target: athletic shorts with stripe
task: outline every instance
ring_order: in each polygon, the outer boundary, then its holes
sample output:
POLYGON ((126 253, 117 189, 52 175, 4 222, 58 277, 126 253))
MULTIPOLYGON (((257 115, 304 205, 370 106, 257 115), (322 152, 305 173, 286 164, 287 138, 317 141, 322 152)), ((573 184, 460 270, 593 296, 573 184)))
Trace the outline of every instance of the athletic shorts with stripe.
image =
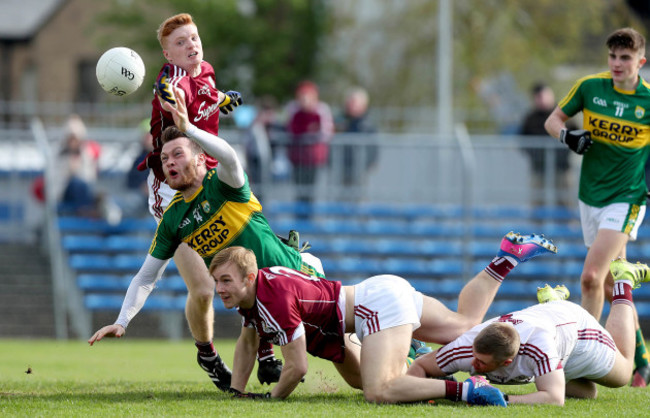
POLYGON ((420 327, 420 320, 422 315, 423 295, 417 291, 403 278, 392 275, 380 275, 369 278, 354 286, 355 292, 354 310, 356 335, 361 342, 365 336, 393 327, 412 323, 414 331, 420 327))

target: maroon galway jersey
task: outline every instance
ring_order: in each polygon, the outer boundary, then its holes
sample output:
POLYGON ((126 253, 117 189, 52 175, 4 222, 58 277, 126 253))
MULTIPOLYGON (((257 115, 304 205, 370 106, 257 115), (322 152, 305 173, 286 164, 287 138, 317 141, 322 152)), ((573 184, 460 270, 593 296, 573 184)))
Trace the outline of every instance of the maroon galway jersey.
POLYGON ((282 266, 259 269, 257 280, 256 302, 252 309, 237 309, 244 318, 244 326, 255 328, 260 338, 281 346, 289 343, 305 335, 307 350, 312 355, 339 363, 344 361, 344 320, 338 305, 341 288, 341 282, 314 277, 282 266))
MULTIPOLYGON (((213 68, 208 62, 204 61, 201 64, 201 73, 195 77, 190 77, 186 71, 177 66, 167 63, 161 68, 160 73, 165 66, 169 66, 170 84, 184 91, 190 123, 203 130, 218 136, 219 118, 218 91, 215 85, 215 76, 213 68)), ((162 145, 160 141, 161 135, 165 128, 175 125, 171 114, 163 109, 154 90, 154 97, 152 101, 151 132, 153 139, 153 149, 138 166, 138 170, 152 169, 159 181, 165 182, 160 156, 162 145)), ((209 170, 218 164, 215 159, 206 154, 206 162, 209 170)))

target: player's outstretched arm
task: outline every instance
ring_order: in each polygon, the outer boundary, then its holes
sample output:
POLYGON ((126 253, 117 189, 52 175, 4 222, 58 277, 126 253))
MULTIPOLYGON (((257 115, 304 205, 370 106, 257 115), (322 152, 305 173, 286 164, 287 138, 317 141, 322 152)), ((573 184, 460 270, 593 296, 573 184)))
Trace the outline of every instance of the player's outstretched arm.
POLYGON ((283 399, 290 395, 290 394, 302 380, 306 374, 308 369, 308 364, 306 344, 306 338, 304 334, 301 337, 281 347, 282 352, 285 362, 277 385, 272 390, 270 395, 274 398, 279 398, 283 399))
POLYGON ((148 254, 143 264, 138 272, 133 278, 128 288, 119 314, 115 324, 106 326, 97 331, 87 342, 91 345, 105 337, 114 337, 119 338, 124 335, 126 329, 129 323, 141 309, 149 295, 153 291, 156 281, 160 279, 167 265, 169 260, 160 260, 148 254))
POLYGON ((541 376, 535 377, 535 384, 538 391, 523 395, 510 395, 508 402, 511 404, 517 403, 532 404, 549 404, 563 406, 565 401, 565 384, 564 371, 559 369, 541 376))
POLYGON ((234 356, 231 383, 231 388, 235 389, 240 392, 244 392, 251 373, 255 364, 256 355, 259 344, 259 340, 255 330, 247 327, 242 327, 240 335, 237 341, 234 356))
POLYGON ((168 102, 164 103, 163 107, 170 112, 178 129, 186 133, 188 137, 198 143, 205 152, 219 161, 217 168, 217 175, 221 181, 234 188, 238 188, 244 185, 245 181, 245 177, 243 167, 234 148, 223 139, 198 128, 190 123, 184 98, 180 94, 178 89, 172 86, 171 88, 176 98, 175 106, 168 102))

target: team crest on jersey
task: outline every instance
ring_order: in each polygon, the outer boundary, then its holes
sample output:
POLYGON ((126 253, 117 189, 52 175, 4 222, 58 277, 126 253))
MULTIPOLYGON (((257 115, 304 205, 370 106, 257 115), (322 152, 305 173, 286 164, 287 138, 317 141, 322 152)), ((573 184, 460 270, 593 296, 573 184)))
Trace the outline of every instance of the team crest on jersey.
POLYGON ((203 87, 198 90, 197 95, 206 95, 211 96, 211 94, 209 86, 206 84, 204 84, 203 87))
POLYGON ((210 203, 206 200, 201 203, 201 206, 202 208, 205 213, 209 213, 211 208, 210 203))
POLYGON ((643 117, 645 113, 645 109, 642 107, 637 105, 634 113, 636 118, 639 119, 643 118, 643 117))

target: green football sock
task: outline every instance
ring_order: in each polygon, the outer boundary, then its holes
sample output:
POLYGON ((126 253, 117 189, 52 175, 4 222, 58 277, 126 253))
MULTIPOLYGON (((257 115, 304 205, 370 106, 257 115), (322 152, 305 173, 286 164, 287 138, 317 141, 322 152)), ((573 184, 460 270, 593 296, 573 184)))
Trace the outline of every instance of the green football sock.
POLYGON ((649 365, 649 360, 650 360, 649 356, 642 333, 640 327, 636 332, 635 362, 635 366, 637 369, 649 365))

